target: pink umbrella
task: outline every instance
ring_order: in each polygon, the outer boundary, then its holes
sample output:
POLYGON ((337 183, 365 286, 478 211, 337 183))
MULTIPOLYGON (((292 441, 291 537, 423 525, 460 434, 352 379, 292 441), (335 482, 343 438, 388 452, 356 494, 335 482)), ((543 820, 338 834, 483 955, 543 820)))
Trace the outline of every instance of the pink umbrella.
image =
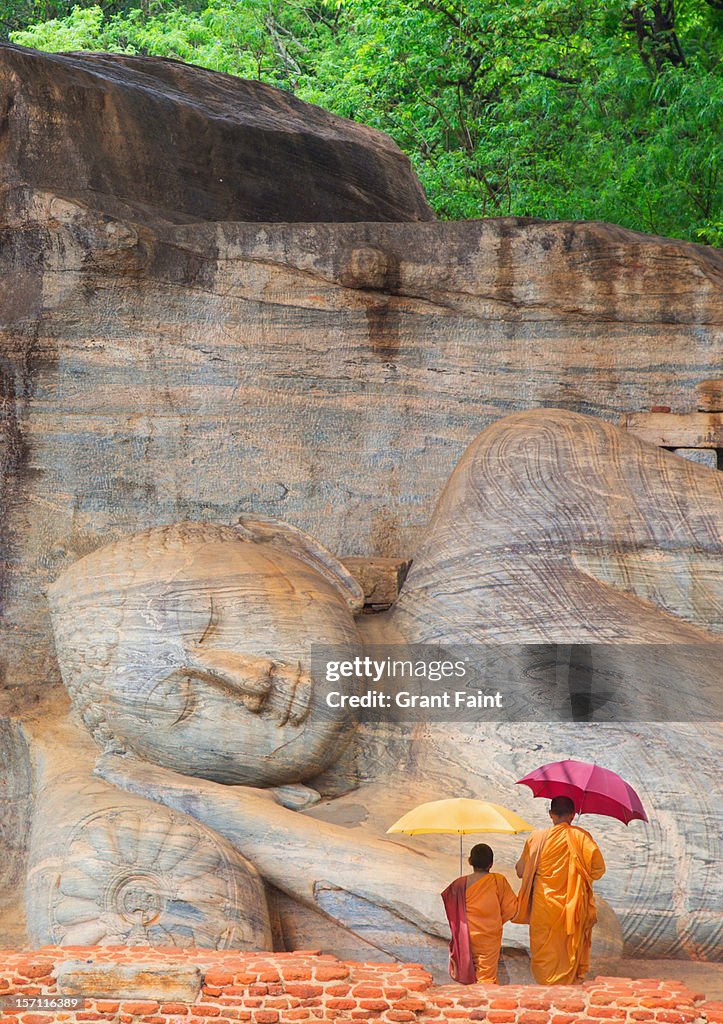
POLYGON ((635 819, 649 821, 636 791, 616 773, 594 764, 569 759, 544 765, 531 772, 516 783, 529 786, 535 797, 553 798, 557 796, 565 796, 571 798, 578 814, 591 813, 615 818, 626 824, 635 819))

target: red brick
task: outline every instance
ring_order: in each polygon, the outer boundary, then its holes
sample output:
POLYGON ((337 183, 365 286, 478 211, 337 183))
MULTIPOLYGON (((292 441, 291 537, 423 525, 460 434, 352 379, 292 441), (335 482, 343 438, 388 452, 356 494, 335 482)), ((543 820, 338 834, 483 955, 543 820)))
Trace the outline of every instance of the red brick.
POLYGON ((365 984, 358 984, 352 988, 352 995, 361 998, 380 998, 383 993, 383 989, 378 986, 372 986, 365 984))
POLYGON ((260 1024, 275 1024, 279 1019, 279 1015, 277 1011, 271 1010, 259 1010, 254 1015, 252 1019, 260 1024))
POLYGON ((96 1000, 95 1003, 95 1008, 102 1013, 115 1013, 119 1010, 119 1001, 96 1000))
POLYGON ((386 1016, 388 1020, 399 1022, 408 1022, 416 1020, 415 1014, 409 1011, 392 1009, 387 1012, 386 1016))
POLYGON ((235 974, 213 969, 206 972, 204 978, 204 984, 216 987, 222 988, 228 985, 233 985, 235 980, 235 974))
POLYGON ((584 1000, 580 998, 563 997, 559 998, 553 994, 551 997, 554 1003, 555 1009, 568 1012, 581 1012, 585 1010, 586 1004, 584 1000))
POLYGON ((390 1005, 386 1000, 378 999, 360 999, 359 1004, 361 1009, 380 1011, 384 1011, 389 1009, 390 1005))
POLYGON ((186 1015, 189 1013, 189 1009, 187 1005, 182 1003, 166 1003, 160 1005, 160 1012, 165 1014, 186 1015))
POLYGON ((317 985, 298 983, 291 983, 286 986, 286 991, 288 995, 297 997, 301 999, 311 999, 322 995, 324 991, 323 986, 317 985))
POLYGON ((396 1000, 394 1004, 395 1008, 406 1010, 410 1010, 416 1012, 425 1010, 427 1006, 427 1002, 421 999, 412 997, 406 997, 402 999, 396 1000))
POLYGON ((288 981, 294 981, 311 980, 312 976, 311 968, 306 967, 284 966, 282 969, 283 976, 288 981))
POLYGON ((518 1005, 518 1000, 513 998, 491 996, 489 1004, 490 1009, 516 1009, 518 1005))
POLYGON ((579 1017, 575 1015, 565 1014, 553 1014, 550 1019, 550 1024, 575 1024, 579 1019, 579 1017))
POLYGON ((16 968, 18 974, 25 978, 42 978, 50 976, 53 968, 53 963, 43 962, 21 961, 16 968))
POLYGON ((510 1009, 506 1010, 487 1010, 487 1020, 493 1024, 510 1024, 516 1020, 516 1014, 513 1010, 510 1009))
POLYGON ((260 972, 258 976, 259 982, 276 982, 280 981, 280 975, 278 969, 268 970, 260 972))
POLYGON ((317 980, 321 981, 342 980, 349 977, 349 969, 343 965, 338 964, 329 964, 317 965, 314 972, 317 980))
MULTIPOLYGON (((343 997, 349 994, 351 990, 351 985, 347 983, 345 984, 336 984, 327 986, 326 991, 329 996, 338 997, 343 997)), ((402 994, 405 994, 406 990, 400 990, 402 994)), ((385 995, 387 995, 389 991, 385 990, 385 995)))
POLYGON ((207 1017, 217 1017, 221 1015, 221 1011, 220 1007, 209 1004, 196 1004, 192 1007, 195 1014, 207 1017))
POLYGON ((342 1010, 356 1008, 357 1004, 355 1000, 344 998, 331 998, 327 1000, 326 1004, 329 1009, 342 1010))
POLYGON ((310 1016, 310 1010, 303 1008, 288 1010, 284 1016, 286 1020, 307 1020, 310 1016))
POLYGON ((21 1017, 22 1024, 53 1024, 53 1018, 45 1014, 41 1014, 29 1013, 31 1014, 26 1014, 21 1017))
POLYGON ((157 1011, 159 1007, 158 1001, 124 1001, 120 1004, 123 1012, 131 1015, 138 1016, 145 1014, 151 1014, 157 1011))
POLYGON ((519 1024, 548 1024, 549 1018, 549 1014, 543 1011, 533 1010, 527 1010, 518 1017, 519 1024))

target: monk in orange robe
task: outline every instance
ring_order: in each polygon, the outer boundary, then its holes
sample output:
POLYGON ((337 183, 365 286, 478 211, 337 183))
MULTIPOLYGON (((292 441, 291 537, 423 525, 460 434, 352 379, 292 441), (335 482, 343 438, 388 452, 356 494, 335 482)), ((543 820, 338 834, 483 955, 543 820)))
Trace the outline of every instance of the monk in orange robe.
POLYGON ((545 985, 572 984, 582 979, 589 969, 592 932, 596 917, 592 883, 605 873, 605 863, 598 847, 588 832, 571 824, 575 811, 573 801, 566 797, 555 797, 551 803, 550 815, 552 828, 532 833, 515 868, 522 882, 518 896, 518 911, 515 922, 529 923, 530 935, 531 970, 536 982, 545 985))
POLYGON ((474 873, 455 880, 442 895, 452 932, 450 973, 455 980, 466 983, 498 984, 497 973, 502 941, 503 923, 513 917, 517 909, 517 899, 511 887, 503 875, 489 871, 493 863, 493 852, 487 844, 478 844, 471 849, 469 861, 474 873))

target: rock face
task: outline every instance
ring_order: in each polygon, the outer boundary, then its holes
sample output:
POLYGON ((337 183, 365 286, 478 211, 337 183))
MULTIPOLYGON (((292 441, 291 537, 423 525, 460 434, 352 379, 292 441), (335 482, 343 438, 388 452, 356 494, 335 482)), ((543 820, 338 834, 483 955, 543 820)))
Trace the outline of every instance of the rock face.
POLYGON ((165 59, 99 54, 46 54, 15 46, 0 46, 0 112, 3 127, 0 154, 5 179, 78 199, 94 209, 139 220, 204 221, 430 221, 434 218, 407 160, 390 138, 382 133, 335 116, 276 88, 165 59))
MULTIPOLYGON (((271 923, 256 870, 276 889, 280 934, 317 935, 325 920, 356 949, 443 964, 447 931, 437 893, 457 868, 442 840, 389 842, 382 833, 410 804, 456 792, 509 802, 536 826, 546 821, 513 781, 545 758, 604 759, 636 783, 656 819, 645 845, 611 823, 601 841, 610 868, 601 889, 620 912, 628 952, 708 957, 716 944, 714 816, 713 726, 541 726, 539 722, 449 729, 421 723, 407 737, 384 725, 357 730, 356 746, 305 760, 260 747, 239 771, 248 722, 225 719, 245 700, 259 711, 266 686, 295 714, 303 646, 331 622, 348 638, 485 643, 494 634, 541 643, 610 639, 709 644, 722 619, 709 559, 721 550, 714 471, 658 451, 604 422, 657 404, 685 413, 721 351, 722 259, 713 250, 602 225, 503 220, 452 224, 410 222, 431 219, 407 166, 389 141, 257 85, 164 61, 101 55, 54 56, 1 48, 0 358, 0 679, 13 721, 0 722, 0 753, 13 782, 2 794, 13 810, 0 836, 6 873, 0 908, 12 914, 29 855, 28 924, 33 941, 111 941, 158 928, 206 945, 269 944, 271 923), (237 541, 247 515, 255 520, 233 595, 247 610, 227 634, 216 598, 229 584, 226 556, 204 559, 192 543, 179 561, 163 561, 176 522, 205 521, 192 529, 237 541), (363 596, 333 556, 415 559, 392 613, 353 620, 363 596), (183 900, 187 878, 144 869, 170 836, 208 886, 212 904, 183 900), (163 750, 151 711, 184 728, 183 743, 163 750), (127 749, 149 760, 110 754, 96 779, 86 726, 104 749, 127 749), (113 542, 133 534, 162 538, 163 557, 113 542), (160 689, 147 692, 117 674, 117 650, 138 684, 152 671, 160 689), (421 532, 466 445, 497 419, 462 458, 423 541, 421 532), (127 883, 114 883, 117 848, 133 849, 127 883), (68 721, 57 657, 84 723, 68 721), (265 786, 281 781, 283 794, 228 785, 239 781, 265 786), (58 629, 57 653, 50 637, 49 590, 58 629), (200 734, 190 720, 197 709, 209 715, 200 734), (288 527, 259 526, 262 516, 278 516, 288 527)), ((620 923, 608 909, 596 935, 607 956, 621 949, 620 923)), ((500 837, 497 865, 514 864, 520 843, 500 837)))
POLYGON ((1 529, 4 617, 0 640, 6 685, 40 690, 59 681, 43 594, 66 565, 113 538, 163 523, 195 518, 230 523, 245 513, 277 516, 311 534, 337 555, 409 556, 459 455, 484 426, 511 411, 552 405, 617 421, 622 411, 665 401, 682 410, 695 401, 694 386, 721 347, 720 256, 701 247, 637 235, 608 226, 502 221, 412 225, 141 225, 102 216, 77 202, 19 187, 0 193, 5 240, 0 250, 3 418, 1 529))

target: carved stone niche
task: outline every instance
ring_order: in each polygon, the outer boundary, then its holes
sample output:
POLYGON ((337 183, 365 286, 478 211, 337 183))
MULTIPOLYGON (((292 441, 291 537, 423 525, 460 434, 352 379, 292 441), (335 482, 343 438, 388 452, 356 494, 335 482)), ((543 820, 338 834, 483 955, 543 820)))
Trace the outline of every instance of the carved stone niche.
POLYGON ((362 589, 338 561, 301 531, 271 521, 245 520, 238 527, 195 523, 157 527, 102 547, 71 566, 48 590, 61 674, 75 706, 97 744, 106 751, 129 752, 168 768, 224 783, 269 786, 295 783, 318 774, 339 757, 353 734, 355 722, 347 710, 330 710, 314 690, 309 669, 312 644, 349 644, 359 642, 353 615, 363 607, 362 589))

